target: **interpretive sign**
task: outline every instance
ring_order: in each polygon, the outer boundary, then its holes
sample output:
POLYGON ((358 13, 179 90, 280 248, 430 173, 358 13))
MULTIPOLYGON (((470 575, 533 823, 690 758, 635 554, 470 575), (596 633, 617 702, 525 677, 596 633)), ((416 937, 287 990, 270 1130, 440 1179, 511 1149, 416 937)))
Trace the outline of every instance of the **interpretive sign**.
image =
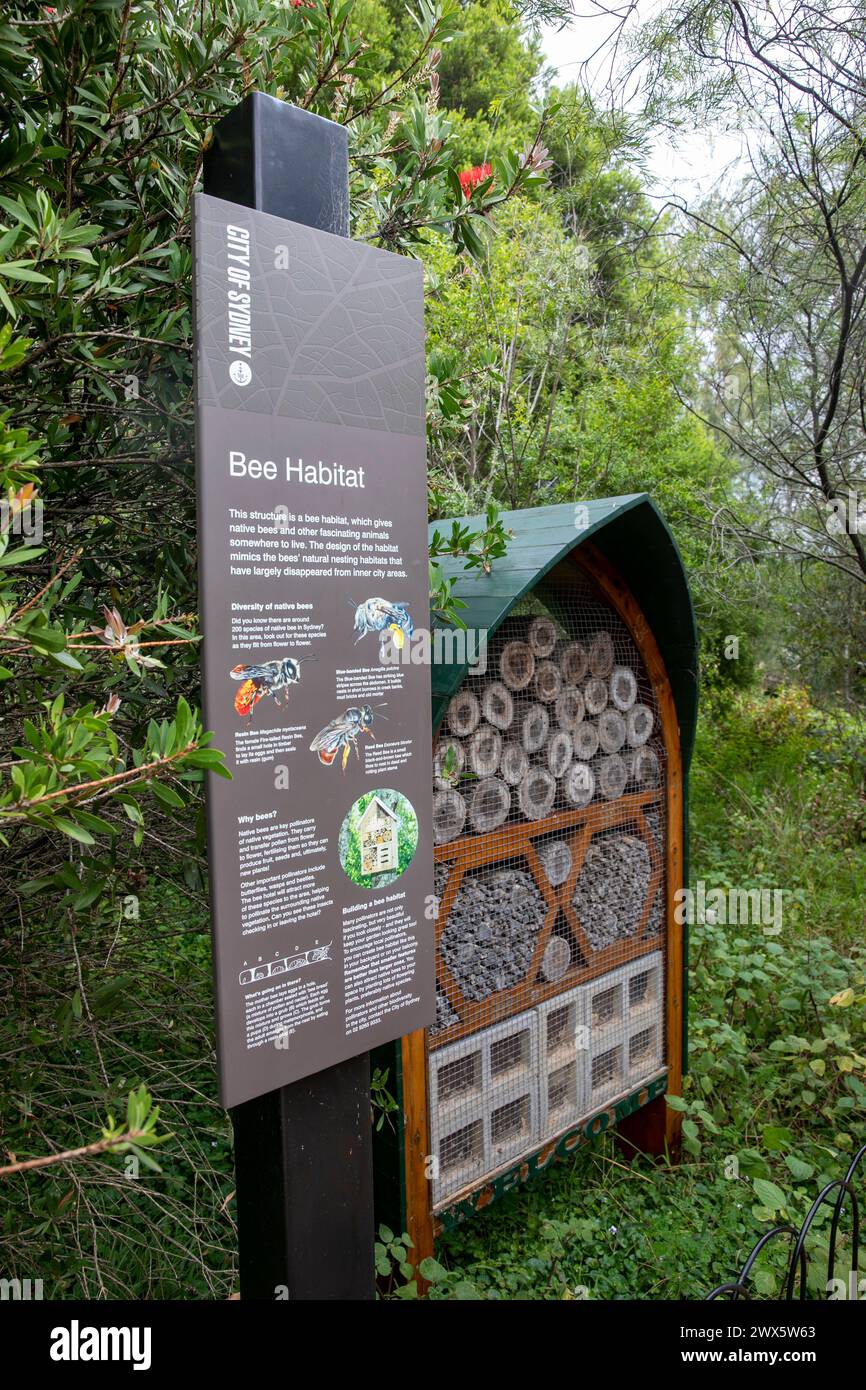
POLYGON ((416 659, 412 635, 428 624, 422 274, 419 263, 208 195, 197 196, 194 219, 198 512, 205 719, 233 777, 208 779, 209 853, 222 1102, 229 1108, 430 1023, 435 1013, 431 806, 430 667, 416 659))

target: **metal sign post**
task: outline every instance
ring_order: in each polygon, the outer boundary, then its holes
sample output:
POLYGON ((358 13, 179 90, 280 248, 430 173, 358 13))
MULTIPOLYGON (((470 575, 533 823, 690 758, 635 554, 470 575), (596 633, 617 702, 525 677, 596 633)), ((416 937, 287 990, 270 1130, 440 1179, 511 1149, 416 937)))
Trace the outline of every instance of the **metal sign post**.
POLYGON ((253 94, 217 125, 194 217, 198 495, 205 717, 233 775, 231 782, 213 778, 207 799, 221 1092, 234 1123, 242 1299, 371 1299, 375 1293, 369 1048, 430 1023, 435 1009, 430 808, 429 665, 409 660, 414 625, 427 623, 426 499, 422 282, 418 264, 348 240, 348 162, 346 129, 262 94, 253 94))

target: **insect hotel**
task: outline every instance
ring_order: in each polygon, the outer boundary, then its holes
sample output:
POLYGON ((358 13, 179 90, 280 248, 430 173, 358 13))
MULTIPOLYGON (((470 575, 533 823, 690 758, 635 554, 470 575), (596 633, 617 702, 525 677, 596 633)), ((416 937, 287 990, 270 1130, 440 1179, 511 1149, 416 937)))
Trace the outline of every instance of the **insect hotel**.
POLYGON ((697 640, 687 581, 676 546, 660 514, 645 494, 505 513, 502 521, 512 535, 507 554, 487 575, 451 564, 469 640, 441 644, 433 668, 435 891, 437 902, 437 1002, 435 1023, 374 1055, 397 1095, 403 1124, 380 1130, 376 1180, 380 1220, 412 1234, 418 1258, 432 1251, 434 1236, 614 1126, 625 1145, 658 1154, 677 1143, 677 1115, 666 1108, 664 1093, 680 1093, 684 1048, 684 938, 673 907, 685 875, 685 775, 692 747, 697 703, 697 640))
POLYGON ((360 817, 358 831, 361 850, 361 871, 363 875, 371 875, 396 870, 398 866, 398 816, 378 796, 374 796, 360 817))

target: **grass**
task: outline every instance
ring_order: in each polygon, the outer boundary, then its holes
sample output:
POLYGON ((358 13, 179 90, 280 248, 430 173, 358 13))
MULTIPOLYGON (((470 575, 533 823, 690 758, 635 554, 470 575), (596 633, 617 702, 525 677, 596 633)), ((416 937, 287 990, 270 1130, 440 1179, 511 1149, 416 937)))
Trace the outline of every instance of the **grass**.
MULTIPOLYGON (((692 934, 691 1069, 685 1096, 685 1161, 676 1169, 626 1157, 606 1138, 441 1241, 432 1298, 694 1298, 732 1275, 758 1235, 780 1216, 800 1218, 823 1180, 837 1176, 862 1136, 866 1104, 863 984, 864 738, 851 720, 818 714, 796 691, 771 701, 749 696, 706 699, 692 778, 692 877, 711 885, 785 889, 783 934, 769 937, 759 928, 694 927, 692 934)), ((123 1114, 127 1092, 144 1081, 153 1093, 171 1139, 156 1153, 162 1172, 130 1171, 126 1157, 110 1156, 4 1180, 0 1225, 0 1267, 5 1277, 43 1277, 47 1298, 223 1299, 236 1289, 231 1127, 217 1102, 207 915, 202 898, 164 882, 164 874, 140 889, 140 920, 124 922, 109 904, 69 936, 50 916, 26 940, 7 937, 0 963, 0 1048, 8 1081, 0 1097, 1 1148, 22 1157, 92 1142, 107 1111, 123 1114)), ((757 1291, 769 1294, 779 1281, 778 1262, 770 1258, 758 1271, 757 1291)))

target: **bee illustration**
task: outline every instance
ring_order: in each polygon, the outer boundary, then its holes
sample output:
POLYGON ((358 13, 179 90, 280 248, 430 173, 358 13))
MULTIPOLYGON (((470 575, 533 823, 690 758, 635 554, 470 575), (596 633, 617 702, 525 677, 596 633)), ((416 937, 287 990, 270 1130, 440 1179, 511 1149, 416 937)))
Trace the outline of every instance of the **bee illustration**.
POLYGON ((360 641, 368 632, 391 633, 396 647, 402 648, 407 637, 411 637, 414 629, 408 608, 404 603, 392 603, 380 597, 371 597, 355 608, 354 629, 359 635, 356 640, 360 641))
POLYGON ((289 685, 300 682, 300 664, 315 657, 286 657, 260 664, 238 665, 232 668, 230 674, 232 679, 243 682, 234 699, 234 706, 239 716, 252 715, 257 703, 266 696, 273 695, 277 704, 285 704, 289 685), (282 701, 279 695, 284 692, 282 701))
POLYGON ((321 763, 330 766, 335 760, 338 752, 342 748, 342 766, 345 771, 351 748, 359 758, 357 739, 363 732, 373 736, 370 726, 375 718, 373 707, 368 704, 358 707, 350 707, 324 727, 315 737, 310 746, 310 751, 317 752, 321 763))

